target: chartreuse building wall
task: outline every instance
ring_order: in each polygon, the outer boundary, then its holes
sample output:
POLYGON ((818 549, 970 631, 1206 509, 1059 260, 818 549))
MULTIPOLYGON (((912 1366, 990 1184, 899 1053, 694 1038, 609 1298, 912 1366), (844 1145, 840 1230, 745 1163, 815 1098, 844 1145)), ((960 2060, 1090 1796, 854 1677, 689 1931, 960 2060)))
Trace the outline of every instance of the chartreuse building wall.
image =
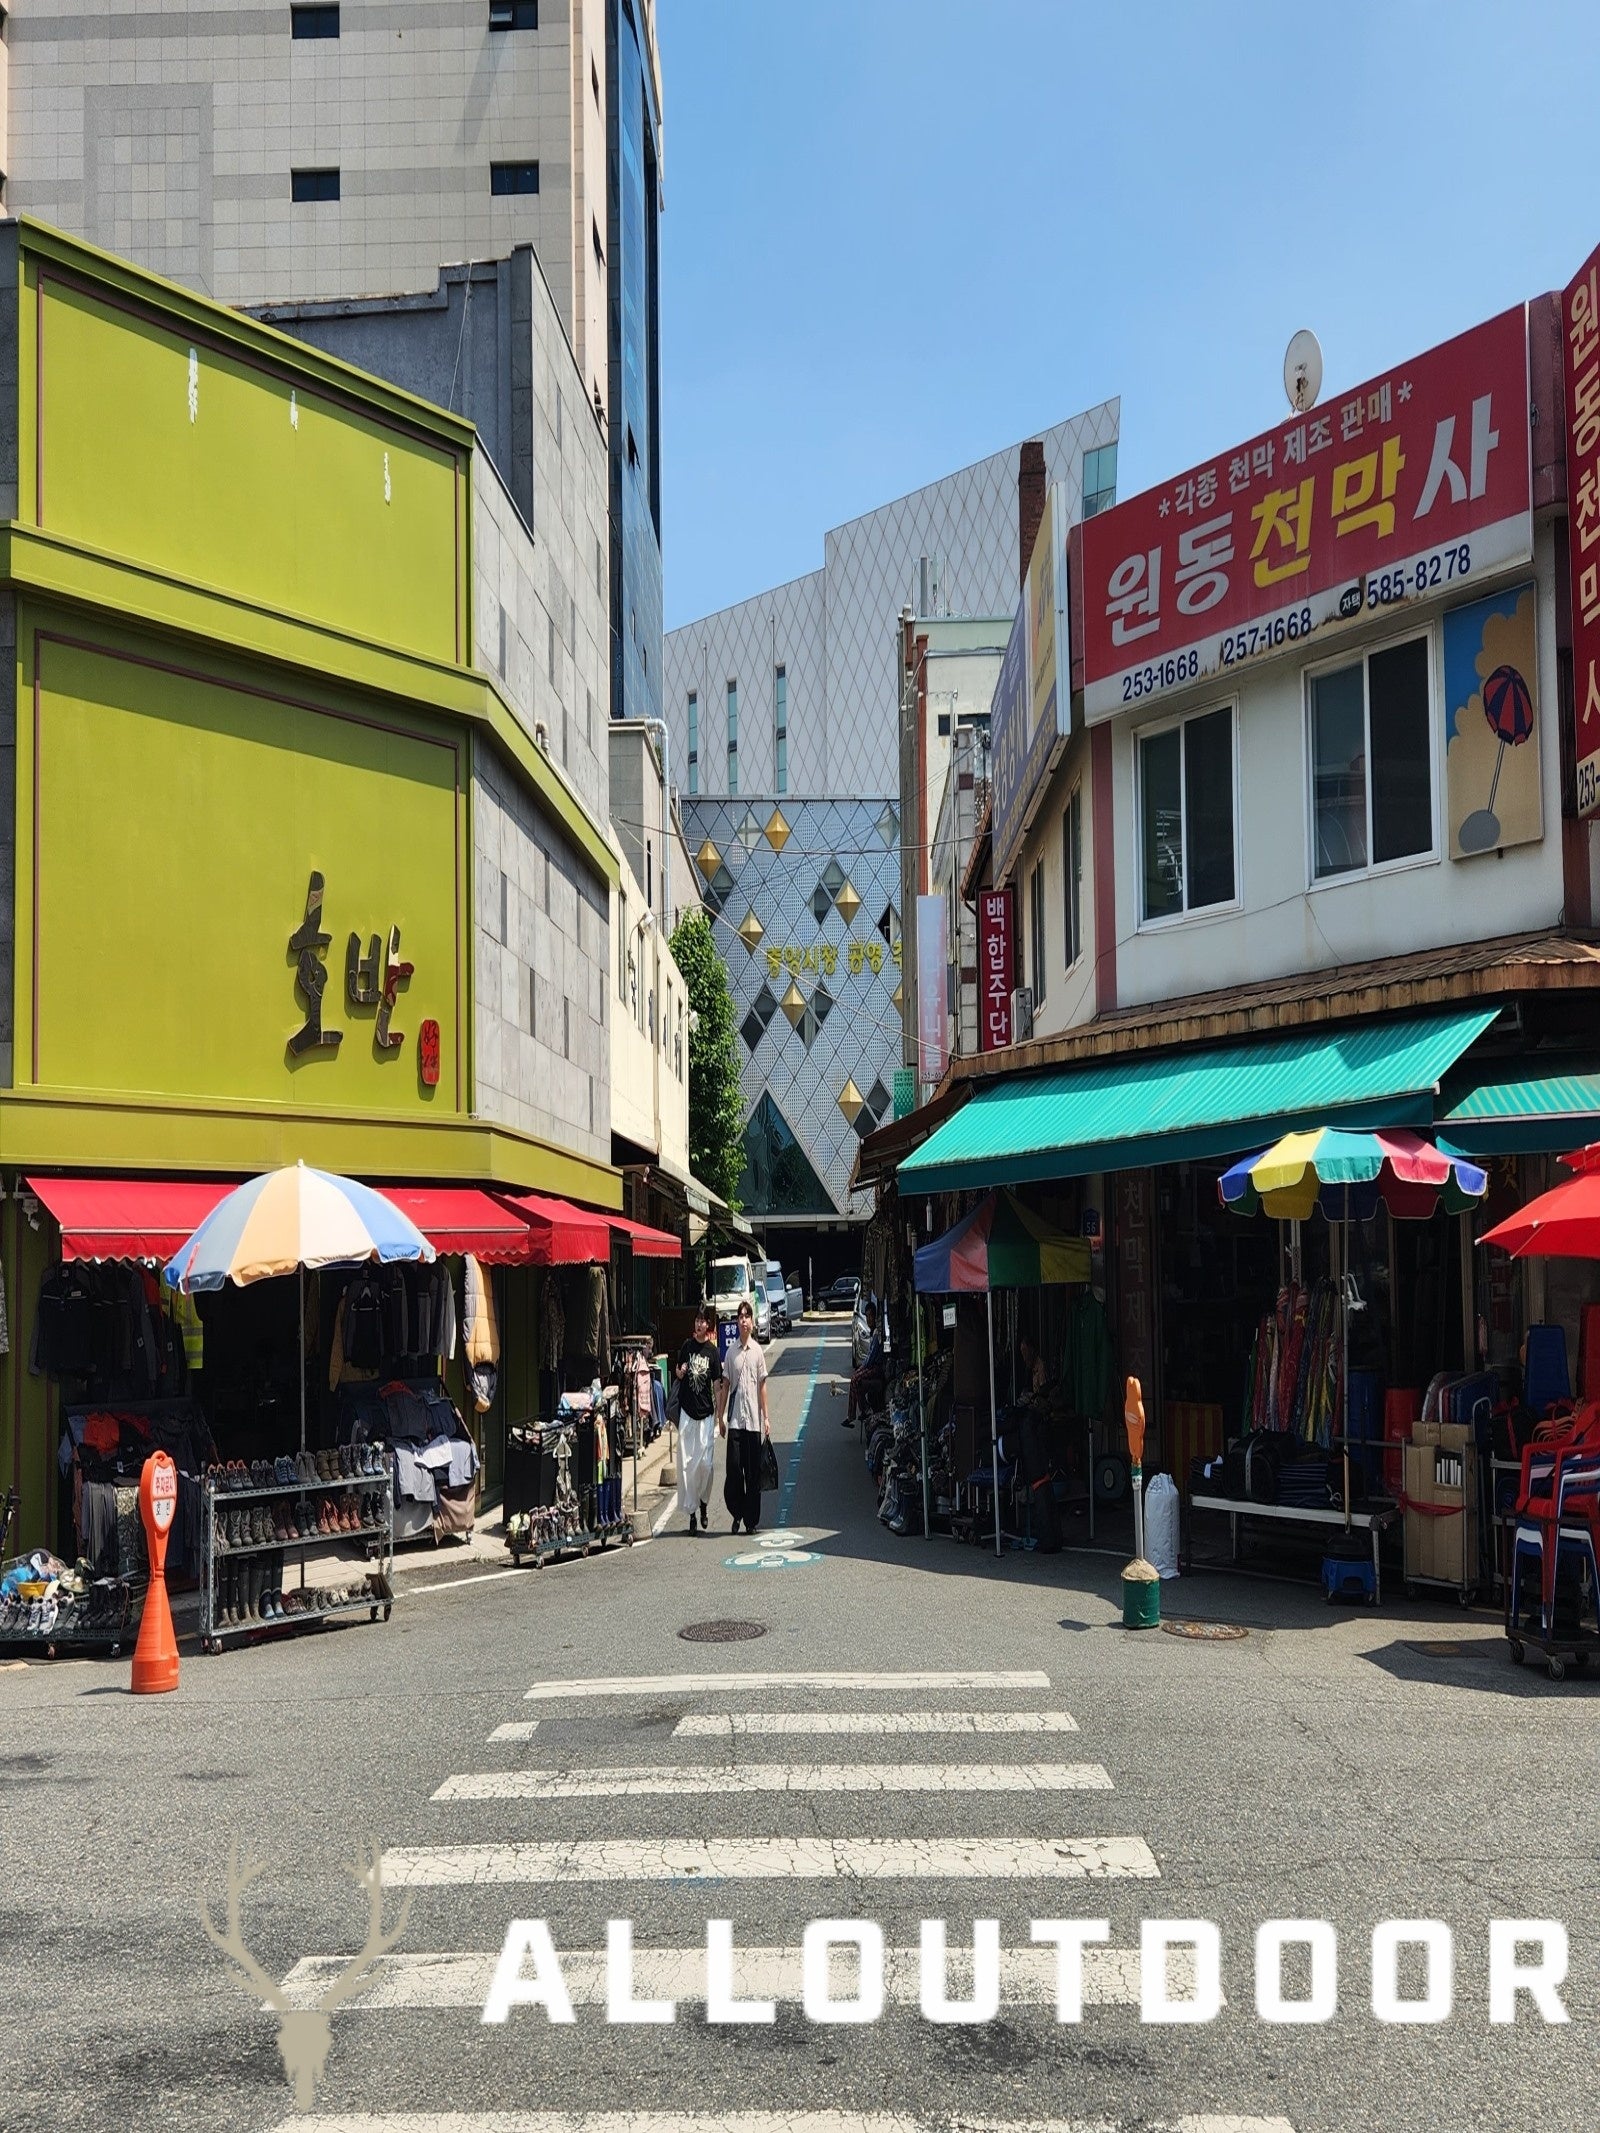
MULTIPOLYGON (((517 1008, 503 953, 495 962, 493 1016, 477 1015, 485 942, 505 942, 508 882, 535 887, 548 909, 592 914, 560 968, 591 1015, 606 986, 606 906, 618 865, 601 829, 471 657, 471 428, 330 358, 38 227, 0 224, 0 1169, 8 1187, 32 1169, 244 1175, 296 1157, 369 1176, 495 1182, 620 1204, 609 1156, 609 1087, 570 1058, 570 1015, 526 1039, 549 1050, 549 1086, 570 1092, 562 1115, 516 1106, 498 1073, 480 1073, 478 1032, 517 1008), (346 941, 387 944, 394 927, 411 974, 396 988, 393 1049, 380 1045, 369 986, 346 991, 346 941), (340 1042, 295 1053, 287 1041, 308 1019, 295 948, 313 873, 323 876, 322 1023, 340 1042), (438 1025, 438 1075, 423 1071, 423 1024, 438 1025)), ((0 1215, 13 1351, 0 1370, 0 1485, 20 1489, 25 1538, 48 1536, 55 1415, 22 1360, 39 1273, 54 1244, 11 1196, 0 1215)))

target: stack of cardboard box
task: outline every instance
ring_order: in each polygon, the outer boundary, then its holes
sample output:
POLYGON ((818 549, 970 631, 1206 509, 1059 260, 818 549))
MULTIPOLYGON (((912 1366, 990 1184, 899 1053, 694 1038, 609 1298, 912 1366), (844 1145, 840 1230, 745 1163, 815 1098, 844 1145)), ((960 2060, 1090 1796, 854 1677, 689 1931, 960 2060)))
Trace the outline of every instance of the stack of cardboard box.
POLYGON ((1405 1454, 1405 1574, 1408 1580, 1423 1579, 1464 1587, 1477 1581, 1477 1457, 1470 1426, 1435 1422, 1415 1423, 1405 1454))

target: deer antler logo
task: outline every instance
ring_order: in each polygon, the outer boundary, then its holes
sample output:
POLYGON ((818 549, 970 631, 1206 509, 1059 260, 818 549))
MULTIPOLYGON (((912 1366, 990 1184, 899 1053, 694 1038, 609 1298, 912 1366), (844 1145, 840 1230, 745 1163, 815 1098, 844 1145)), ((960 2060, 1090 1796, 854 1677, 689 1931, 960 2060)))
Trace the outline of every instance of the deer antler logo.
POLYGON ((398 1943, 409 1919, 410 1891, 403 1896, 393 1925, 385 1930, 381 1848, 374 1842, 365 1843, 361 1856, 345 1869, 367 1896, 368 1920, 364 1945, 311 2007, 293 2005, 280 1984, 255 1960, 243 1941, 241 1913, 242 1896, 265 1872, 265 1862, 246 1859, 235 1836, 228 1856, 226 1929, 220 1931, 204 1898, 199 1910, 206 1935, 235 1968, 244 1987, 257 1994, 278 2014, 280 2055, 299 2110, 311 2110, 332 2042, 330 2015, 359 1991, 380 1958, 398 1943))

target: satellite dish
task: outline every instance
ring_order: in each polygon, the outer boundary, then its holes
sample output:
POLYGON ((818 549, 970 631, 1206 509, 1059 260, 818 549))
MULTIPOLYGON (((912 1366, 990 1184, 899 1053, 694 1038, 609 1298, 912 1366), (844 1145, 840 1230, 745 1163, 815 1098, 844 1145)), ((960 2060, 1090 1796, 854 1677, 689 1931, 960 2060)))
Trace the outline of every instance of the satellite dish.
POLYGON ((1321 390, 1323 371, 1322 353, 1315 334, 1308 329, 1301 329, 1295 333, 1289 342, 1284 361, 1284 386, 1293 412, 1304 414, 1315 405, 1321 390))

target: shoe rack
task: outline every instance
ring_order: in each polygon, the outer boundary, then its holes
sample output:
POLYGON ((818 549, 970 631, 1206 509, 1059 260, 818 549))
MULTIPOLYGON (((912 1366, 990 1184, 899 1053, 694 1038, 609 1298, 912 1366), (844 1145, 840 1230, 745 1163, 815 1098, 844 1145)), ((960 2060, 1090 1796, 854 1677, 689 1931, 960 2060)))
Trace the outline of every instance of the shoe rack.
POLYGON ((389 1454, 381 1444, 211 1470, 203 1479, 200 1638, 203 1651, 216 1654, 229 1644, 356 1619, 389 1620, 393 1601, 393 1480, 389 1454), (365 1563, 340 1562, 331 1585, 311 1586, 306 1581, 306 1559, 352 1541, 363 1544, 365 1563))

